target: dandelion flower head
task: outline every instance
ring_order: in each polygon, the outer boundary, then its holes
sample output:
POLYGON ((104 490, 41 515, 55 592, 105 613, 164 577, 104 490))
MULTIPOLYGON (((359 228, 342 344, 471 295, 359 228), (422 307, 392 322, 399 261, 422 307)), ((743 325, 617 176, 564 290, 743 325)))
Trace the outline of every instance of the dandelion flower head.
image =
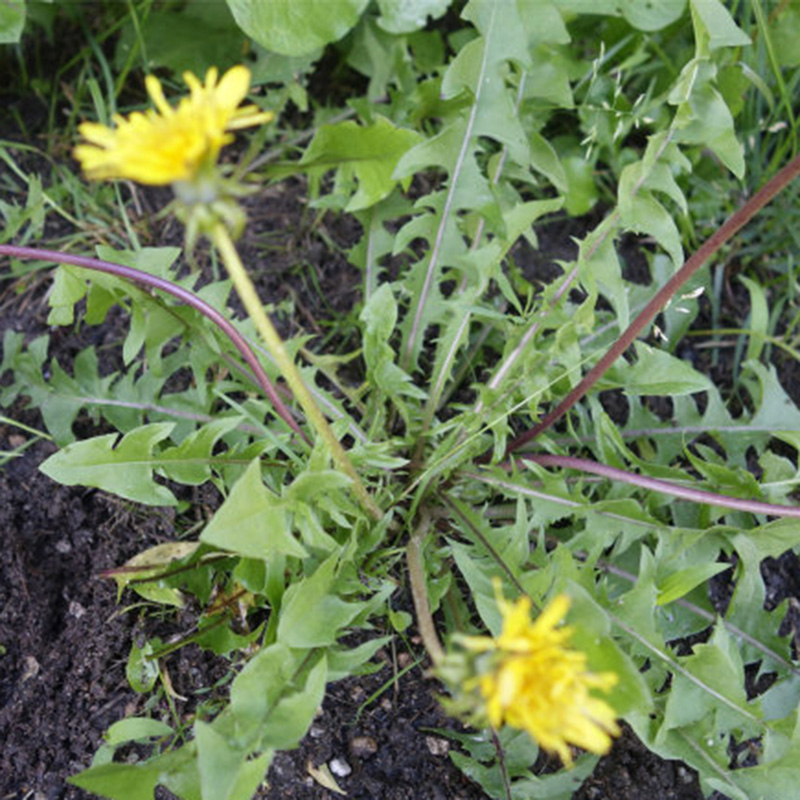
POLYGON ((558 627, 568 610, 570 602, 568 596, 563 594, 556 597, 535 621, 531 621, 531 600, 524 596, 512 604, 499 595, 497 600, 504 620, 499 637, 464 637, 460 640, 469 651, 487 654, 488 669, 465 683, 465 689, 478 688, 485 703, 485 712, 491 725, 498 728, 505 723, 528 732, 545 750, 558 754, 564 764, 572 766, 570 744, 598 754, 607 753, 613 736, 620 734, 614 711, 605 701, 592 696, 591 690, 607 691, 617 683, 615 673, 593 673, 587 670, 587 657, 583 652, 569 648, 568 643, 573 631, 569 626, 558 627))
POLYGON ((167 103, 159 80, 151 75, 146 77, 146 88, 156 108, 142 112, 133 112, 129 116, 113 115, 114 128, 98 123, 84 122, 78 128, 85 141, 74 148, 74 154, 89 179, 125 178, 149 185, 164 185, 196 179, 215 164, 221 148, 233 140, 230 131, 269 122, 274 116, 251 105, 239 107, 249 90, 251 73, 243 66, 234 66, 218 80, 218 70, 213 67, 207 71, 204 83, 188 71, 182 75, 190 90, 190 95, 181 99, 176 109, 167 103))

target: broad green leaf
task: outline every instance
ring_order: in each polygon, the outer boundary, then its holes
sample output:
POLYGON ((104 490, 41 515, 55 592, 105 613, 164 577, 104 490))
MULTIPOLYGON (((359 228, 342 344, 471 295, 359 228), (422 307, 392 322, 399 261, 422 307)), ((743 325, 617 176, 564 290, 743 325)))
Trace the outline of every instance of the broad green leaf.
POLYGON ((452 0, 378 0, 380 15, 377 20, 378 25, 385 30, 393 34, 410 33, 424 28, 429 17, 436 20, 446 12, 452 0))
POLYGON ((672 217, 647 188, 635 191, 636 184, 635 179, 639 171, 636 164, 623 168, 618 189, 618 201, 622 224, 629 230, 650 235, 665 249, 671 258, 676 270, 680 267, 684 259, 680 233, 672 217))
POLYGON ((686 0, 659 0, 655 2, 651 0, 620 0, 619 6, 625 19, 634 27, 643 31, 657 31, 673 23, 683 15, 686 7, 686 0))
POLYGON ((310 671, 302 688, 287 696, 280 699, 274 709, 270 711, 260 731, 263 743, 274 749, 287 749, 295 747, 308 730, 323 700, 327 678, 327 663, 324 655, 310 671))
POLYGON ((25 0, 4 0, 0 5, 0 43, 15 43, 20 41, 25 24, 26 14, 26 4, 25 0))
POLYGON ((138 717, 131 717, 114 722, 108 729, 104 737, 110 746, 116 746, 129 741, 140 741, 152 738, 158 738, 172 735, 174 732, 171 726, 157 719, 138 717))
POLYGON ((591 672, 611 672, 618 676, 617 684, 607 693, 599 693, 615 710, 621 716, 634 710, 642 711, 652 707, 652 700, 646 683, 639 670, 628 655, 621 650, 612 637, 612 626, 610 616, 581 585, 571 583, 568 590, 572 600, 568 621, 574 630, 570 640, 570 646, 586 654, 591 672))
POLYGON ((291 650, 281 643, 276 643, 262 649, 251 658, 234 680, 231 689, 231 709, 235 717, 248 727, 255 727, 262 724, 283 693, 291 690, 293 676, 300 666, 301 656, 291 650))
POLYGON ((750 425, 756 427, 763 426, 773 431, 786 431, 792 433, 800 429, 800 411, 781 385, 774 365, 765 366, 757 361, 746 361, 743 366, 747 372, 755 374, 760 388, 760 396, 753 397, 754 405, 758 409, 750 421, 750 425))
POLYGON ((621 12, 620 4, 619 0, 553 0, 556 6, 564 11, 580 14, 598 14, 619 16, 621 12))
POLYGON ((216 67, 222 72, 239 62, 245 38, 240 28, 236 25, 226 4, 221 2, 189 2, 178 8, 162 7, 155 13, 147 15, 135 25, 130 21, 124 26, 115 51, 115 65, 121 72, 142 39, 146 43, 147 69, 152 70, 158 67, 166 67, 179 76, 185 71, 190 71, 202 80, 210 67, 216 67))
MULTIPOLYGON (((337 648, 331 648, 327 651, 328 673, 327 680, 331 682, 339 680, 350 675, 370 674, 381 669, 381 662, 371 662, 372 658, 377 651, 392 640, 392 636, 383 636, 374 638, 354 647, 344 646, 337 648)), ((398 617, 406 612, 397 612, 398 617)), ((412 621, 409 614, 408 623, 412 621)), ((400 628, 394 626, 396 631, 400 628)))
POLYGON ((110 763, 91 768, 67 779, 69 783, 80 788, 111 800, 153 800, 155 788, 160 783, 161 767, 157 762, 148 761, 141 764, 110 763))
POLYGON ((291 585, 284 594, 277 634, 278 641, 292 648, 306 648, 323 647, 334 643, 338 637, 340 629, 350 623, 364 607, 364 603, 349 603, 341 599, 335 594, 334 585, 338 555, 333 555, 320 565, 312 575, 291 585))
POLYGON ((692 10, 696 28, 702 26, 709 38, 708 43, 710 50, 725 47, 745 46, 751 44, 751 40, 735 23, 730 13, 719 0, 689 0, 692 10))
POLYGON ((159 674, 159 667, 157 659, 151 657, 153 653, 153 645, 148 640, 142 648, 133 642, 126 665, 126 677, 132 689, 139 693, 149 692, 154 687, 159 674))
POLYGON ((197 755, 201 784, 202 800, 249 800, 263 780, 272 756, 271 750, 252 760, 247 760, 248 751, 236 746, 236 740, 217 732, 213 726, 198 720, 193 727, 197 746, 197 755))
POLYGON ((529 44, 547 43, 552 44, 568 44, 571 40, 563 18, 555 3, 548 0, 515 0, 525 27, 529 44))
POLYGON ((529 142, 532 168, 546 177, 560 193, 565 194, 568 190, 568 181, 566 172, 553 145, 539 133, 534 131, 529 134, 529 142))
MULTIPOLYGON (((769 800, 785 800, 795 797, 800 783, 800 736, 794 736, 791 746, 780 758, 757 766, 740 769, 729 773, 729 777, 743 793, 742 797, 769 800)), ((720 792, 731 792, 727 782, 716 782, 720 792)))
POLYGON ((578 260, 579 276, 581 283, 591 291, 600 290, 612 304, 620 330, 624 330, 628 326, 629 316, 628 289, 623 281, 621 267, 612 235, 603 237, 601 232, 595 231, 580 244, 580 255, 578 260))
POLYGON ((136 429, 127 434, 120 440, 117 434, 109 434, 70 444, 44 461, 40 466, 40 470, 49 477, 65 485, 82 485, 101 489, 124 498, 148 505, 177 505, 177 500, 169 490, 154 481, 153 472, 159 461, 152 453, 156 444, 168 437, 175 423, 153 423, 136 429))
POLYGON ((368 208, 388 196, 397 183, 393 175, 398 162, 405 153, 421 141, 421 136, 414 131, 396 126, 383 116, 376 115, 373 124, 365 126, 349 121, 321 127, 300 160, 299 167, 307 171, 318 180, 323 174, 332 169, 337 169, 337 180, 343 187, 358 186, 345 207, 345 211, 354 212, 368 208))
POLYGON ((237 23, 247 35, 269 50, 288 56, 300 56, 318 49, 341 38, 357 23, 370 0, 304 0, 300 2, 293 0, 226 0, 237 23))
POLYGON ((347 475, 332 469, 324 469, 322 470, 309 470, 301 474, 284 490, 283 497, 289 504, 312 504, 315 500, 319 501, 320 497, 347 487, 351 485, 351 480, 347 475))
POLYGON ((778 558, 787 551, 800 547, 800 519, 783 518, 774 520, 749 531, 742 531, 739 535, 748 539, 756 548, 756 559, 759 563, 766 558, 778 558))
POLYGON ((294 747, 310 724, 321 702, 327 678, 326 658, 320 659, 303 680, 297 678, 308 655, 304 651, 290 649, 278 642, 262 650, 251 659, 234 681, 231 690, 231 708, 238 725, 260 740, 263 745, 278 749, 294 747))
POLYGON ((271 556, 278 553, 291 556, 304 557, 308 554, 300 543, 292 536, 286 511, 283 502, 269 491, 262 481, 260 462, 255 458, 234 485, 225 501, 205 528, 200 537, 201 542, 244 556, 269 560, 271 556))
POLYGON ((156 276, 172 280, 175 278, 170 269, 181 254, 181 248, 175 247, 149 247, 138 250, 117 250, 105 245, 98 245, 96 249, 97 258, 126 266, 135 268, 156 276))
POLYGON ((560 159, 566 179, 565 209, 572 216, 581 216, 588 213, 600 197, 594 178, 594 166, 584 158, 578 155, 570 155, 560 159))

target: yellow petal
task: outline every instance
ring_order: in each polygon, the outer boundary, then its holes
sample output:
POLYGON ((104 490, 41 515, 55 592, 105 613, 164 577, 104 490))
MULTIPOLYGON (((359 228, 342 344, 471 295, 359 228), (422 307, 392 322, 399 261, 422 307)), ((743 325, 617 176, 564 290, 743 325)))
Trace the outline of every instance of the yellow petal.
POLYGON ((153 75, 148 75, 145 79, 145 83, 147 91, 159 112, 166 117, 172 116, 174 112, 165 99, 162 86, 158 78, 153 75))

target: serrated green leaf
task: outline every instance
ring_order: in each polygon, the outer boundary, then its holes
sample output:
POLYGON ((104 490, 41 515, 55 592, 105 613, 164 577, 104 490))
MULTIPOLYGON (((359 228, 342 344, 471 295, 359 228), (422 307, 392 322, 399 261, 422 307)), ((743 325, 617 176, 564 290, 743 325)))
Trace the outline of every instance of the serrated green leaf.
POLYGON ((666 703, 663 721, 659 736, 674 728, 682 728, 715 713, 718 718, 717 724, 723 726, 757 721, 761 714, 757 703, 748 703, 744 682, 743 666, 735 645, 723 625, 717 625, 708 644, 695 645, 693 655, 679 660, 681 670, 673 676, 673 685, 666 703))
POLYGON ((87 285, 84 275, 85 271, 80 271, 65 265, 60 265, 55 271, 55 275, 48 299, 50 310, 47 321, 49 325, 71 325, 74 320, 74 306, 87 294, 87 285))
POLYGON ((636 184, 634 180, 637 170, 634 164, 622 170, 618 192, 618 201, 622 223, 628 230, 651 235, 670 255, 676 270, 682 265, 684 259, 680 233, 672 217, 647 188, 634 192, 636 184))
POLYGON ((284 490, 283 497, 288 503, 309 504, 320 497, 347 487, 351 485, 351 479, 346 475, 335 470, 310 470, 301 474, 284 490))
POLYGON ((690 394, 708 390, 711 384, 708 378, 697 371, 688 363, 662 350, 650 347, 642 342, 636 342, 637 360, 634 364, 625 366, 617 364, 608 371, 603 379, 603 384, 608 387, 621 387, 628 395, 650 395, 661 396, 690 394))
POLYGON ((570 646, 586 654, 590 670, 597 673, 610 672, 618 676, 616 685, 601 695, 620 716, 636 711, 645 711, 653 705, 646 683, 639 670, 628 655, 624 653, 612 638, 612 628, 610 616, 590 595, 583 587, 572 582, 568 590, 572 600, 569 619, 574 630, 570 640, 570 646))
POLYGON ((410 376, 397 365, 395 353, 389 342, 395 331, 398 311, 393 292, 389 284, 383 284, 372 295, 365 304, 359 316, 360 321, 364 323, 363 344, 364 359, 367 366, 368 376, 375 386, 382 391, 390 398, 405 396, 424 398, 426 393, 414 384, 410 376))
POLYGON ((164 473, 171 479, 189 485, 200 485, 210 479, 212 472, 211 466, 213 449, 220 438, 235 428, 244 418, 238 417, 222 417, 204 425, 184 439, 180 445, 165 449, 161 454, 160 459, 164 473))
POLYGON ((83 485, 100 489, 130 500, 148 505, 176 505, 177 501, 171 491, 153 480, 153 471, 159 461, 152 453, 156 444, 168 437, 175 423, 154 423, 132 430, 120 440, 117 434, 109 434, 70 444, 44 461, 40 466, 40 470, 49 477, 65 485, 83 485))
POLYGON ((357 181, 357 188, 348 201, 345 210, 351 212, 359 211, 372 206, 388 196, 398 181, 392 175, 398 163, 403 155, 423 139, 419 134, 409 129, 398 127, 383 116, 376 115, 373 123, 366 127, 350 121, 320 127, 299 163, 299 167, 318 177, 332 169, 337 169, 338 180, 346 184, 357 181))
POLYGON ((269 491, 262 481, 260 462, 255 458, 233 486, 229 495, 200 535, 200 540, 215 547, 249 557, 269 560, 271 556, 278 553, 290 556, 305 557, 307 553, 300 543, 292 537, 286 510, 283 502, 269 491))
POLYGON ((281 643, 275 643, 261 650, 250 659, 234 680, 231 689, 231 708, 234 716, 247 726, 254 727, 263 722, 280 697, 291 685, 292 678, 300 665, 301 656, 291 651, 281 643))

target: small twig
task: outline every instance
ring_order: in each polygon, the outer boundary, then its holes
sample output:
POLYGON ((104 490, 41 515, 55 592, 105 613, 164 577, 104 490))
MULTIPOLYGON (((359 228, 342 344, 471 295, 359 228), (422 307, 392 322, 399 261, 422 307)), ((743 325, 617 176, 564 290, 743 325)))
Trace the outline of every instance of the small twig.
POLYGON ((426 586, 425 573, 422 557, 422 544, 431 526, 430 512, 422 508, 419 527, 412 535, 407 546, 406 555, 410 584, 419 632, 425 647, 435 667, 441 663, 445 656, 445 651, 439 639, 433 620, 426 586))
POLYGON ((493 726, 490 730, 492 738, 497 754, 498 765, 500 767, 504 790, 506 800, 513 800, 511 791, 510 778, 507 770, 503 748, 496 730, 493 726))

